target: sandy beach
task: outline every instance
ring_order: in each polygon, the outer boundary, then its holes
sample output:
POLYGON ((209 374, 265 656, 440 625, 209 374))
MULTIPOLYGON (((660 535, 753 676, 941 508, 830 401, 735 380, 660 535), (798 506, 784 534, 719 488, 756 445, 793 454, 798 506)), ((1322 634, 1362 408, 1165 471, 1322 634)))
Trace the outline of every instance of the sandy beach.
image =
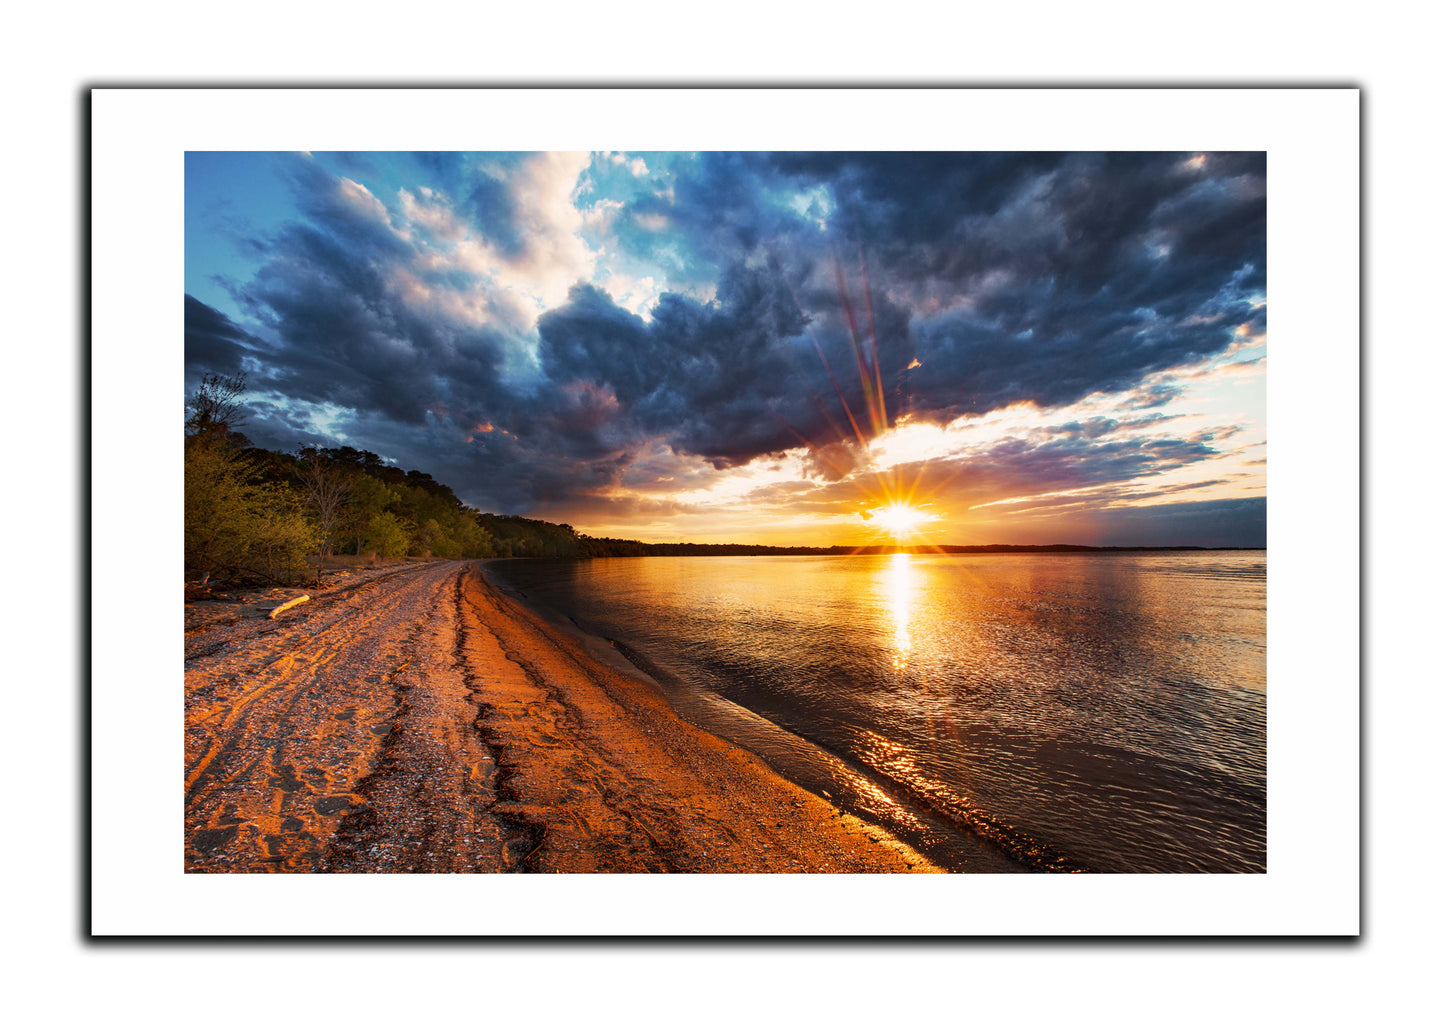
POLYGON ((913 872, 940 870, 907 845, 778 776, 755 756, 684 721, 646 679, 597 663, 577 640, 496 591, 473 564, 443 561, 357 574, 275 617, 268 612, 298 593, 279 589, 245 604, 201 602, 186 605, 185 738, 185 871, 192 872, 913 872))

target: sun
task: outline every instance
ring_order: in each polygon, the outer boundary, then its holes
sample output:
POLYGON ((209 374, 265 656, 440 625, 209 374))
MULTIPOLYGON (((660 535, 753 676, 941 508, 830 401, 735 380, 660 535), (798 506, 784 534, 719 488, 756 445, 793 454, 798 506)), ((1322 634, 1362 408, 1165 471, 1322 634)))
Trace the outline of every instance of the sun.
POLYGON ((914 534, 921 525, 927 522, 934 521, 934 517, 910 505, 899 503, 895 503, 873 510, 868 517, 869 523, 891 534, 896 542, 914 534))

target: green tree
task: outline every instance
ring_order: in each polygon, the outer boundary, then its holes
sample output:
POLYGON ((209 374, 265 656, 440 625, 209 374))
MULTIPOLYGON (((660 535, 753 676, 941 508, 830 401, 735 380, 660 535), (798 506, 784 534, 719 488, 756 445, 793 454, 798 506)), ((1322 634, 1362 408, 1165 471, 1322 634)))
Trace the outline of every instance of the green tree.
POLYGON ((365 531, 365 541, 367 548, 383 557, 400 557, 406 554, 410 541, 410 534, 408 524, 389 511, 383 511, 370 520, 365 531))
POLYGON ((391 464, 373 453, 350 447, 301 449, 294 455, 256 448, 237 430, 247 376, 206 374, 186 402, 185 546, 187 578, 281 582, 299 581, 313 553, 318 574, 328 555, 341 548, 393 558, 412 553, 448 558, 481 557, 518 553, 563 556, 579 553, 580 539, 571 527, 515 517, 482 516, 429 474, 391 464))
POLYGON ((315 544, 317 534, 284 484, 259 482, 256 467, 245 458, 244 452, 228 444, 194 434, 185 447, 184 545, 186 578, 197 580, 207 577, 217 581, 246 580, 282 583, 300 582, 307 569, 306 555, 315 544))
POLYGON ((396 503, 398 497, 388 484, 378 478, 365 474, 359 474, 354 481, 352 495, 343 525, 345 530, 353 540, 355 553, 359 554, 378 550, 367 543, 367 536, 373 519, 396 503))

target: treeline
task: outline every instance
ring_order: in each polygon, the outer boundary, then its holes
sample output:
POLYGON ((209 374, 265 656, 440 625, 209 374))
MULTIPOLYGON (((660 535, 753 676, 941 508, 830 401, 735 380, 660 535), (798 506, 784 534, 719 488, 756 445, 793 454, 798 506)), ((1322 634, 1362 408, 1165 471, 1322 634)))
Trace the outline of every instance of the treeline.
POLYGON ((383 559, 408 557, 473 558, 518 556, 579 558, 677 556, 940 553, 1091 552, 1128 549, 1074 546, 953 546, 783 547, 731 544, 658 543, 586 536, 571 526, 522 517, 481 513, 460 501, 451 489, 427 474, 389 464, 374 453, 350 447, 300 449, 293 454, 256 448, 236 427, 246 376, 207 375, 187 404, 185 448, 185 576, 188 583, 299 583, 315 576, 334 554, 383 559))
POLYGON ((572 526, 523 517, 480 514, 477 521, 492 539, 496 556, 587 558, 668 556, 800 555, 827 553, 819 548, 729 544, 649 543, 633 540, 593 537, 575 531, 572 526))
POLYGON ((578 539, 577 556, 589 558, 614 557, 705 556, 772 556, 821 554, 830 552, 819 548, 805 547, 781 547, 760 545, 672 543, 649 544, 640 541, 591 537, 581 534, 578 539))
POLYGON ((1263 548, 1210 548, 1194 545, 1164 546, 1100 546, 1064 544, 1032 545, 995 544, 981 545, 905 545, 884 544, 856 547, 835 546, 821 552, 831 554, 963 554, 1076 553, 1087 554, 1132 553, 1143 551, 1170 552, 1215 549, 1235 550, 1263 548))
POLYGON ((451 489, 427 474, 389 464, 374 453, 350 447, 303 448, 292 454, 257 448, 236 428, 246 376, 207 375, 187 404, 185 448, 185 575, 187 582, 210 585, 253 582, 292 584, 314 578, 334 554, 383 559, 408 557, 471 558, 519 556, 585 558, 632 556, 819 553, 817 549, 707 544, 648 544, 637 541, 587 537, 566 524, 479 512, 459 500, 451 489))
POLYGON ((375 454, 352 448, 299 449, 296 455, 256 448, 234 426, 245 379, 209 375, 188 404, 185 445, 185 569, 188 582, 299 582, 316 573, 330 555, 481 557, 499 553, 476 511, 463 504, 449 488, 425 474, 388 465, 375 454))
POLYGON ((390 465, 374 453, 349 447, 300 449, 292 454, 257 448, 235 427, 246 377, 207 375, 187 404, 185 448, 185 569, 187 582, 214 584, 253 582, 297 583, 317 574, 327 559, 336 554, 392 559, 411 556, 453 558, 483 557, 532 552, 530 544, 489 530, 480 513, 459 501, 452 490, 427 474, 390 465))

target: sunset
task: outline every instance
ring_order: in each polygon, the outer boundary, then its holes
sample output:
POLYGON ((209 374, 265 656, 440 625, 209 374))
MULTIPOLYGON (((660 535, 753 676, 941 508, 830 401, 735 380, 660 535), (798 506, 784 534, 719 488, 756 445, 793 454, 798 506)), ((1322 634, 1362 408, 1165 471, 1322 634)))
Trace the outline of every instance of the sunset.
POLYGON ((185 161, 185 870, 189 873, 1265 873, 1266 869, 1266 160, 1263 152, 188 152, 185 161))
POLYGON ((731 153, 725 152, 363 153, 188 153, 186 160, 186 367, 190 386, 208 372, 247 375, 245 435, 260 447, 352 446, 433 477, 478 511, 565 523, 590 536, 633 540, 829 547, 904 538, 927 545, 1024 544, 1264 546, 1265 507, 1265 160, 1262 153, 731 153))

